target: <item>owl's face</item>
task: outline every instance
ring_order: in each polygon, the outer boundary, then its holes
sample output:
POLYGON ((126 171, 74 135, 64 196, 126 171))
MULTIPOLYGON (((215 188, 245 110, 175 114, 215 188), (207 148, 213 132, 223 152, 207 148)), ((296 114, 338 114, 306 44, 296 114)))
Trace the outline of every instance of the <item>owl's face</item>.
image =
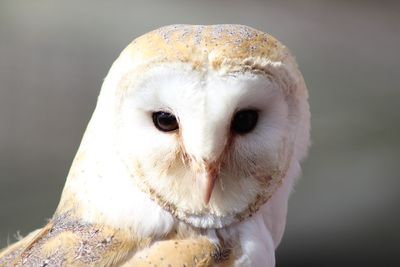
POLYGON ((270 77, 249 72, 221 74, 215 71, 206 72, 195 70, 189 65, 183 64, 161 64, 147 70, 145 74, 131 74, 130 79, 135 81, 127 87, 120 104, 116 119, 116 146, 121 158, 142 187, 164 205, 184 218, 203 216, 229 220, 245 211, 263 195, 273 179, 281 179, 285 167, 288 163, 291 127, 288 115, 288 106, 282 93, 278 86, 270 77))
POLYGON ((207 26, 194 26, 178 25, 164 28, 135 40, 121 55, 112 68, 104 84, 97 109, 97 120, 109 120, 112 124, 102 128, 111 133, 114 152, 126 167, 133 181, 156 202, 180 219, 197 227, 221 227, 250 216, 271 197, 284 178, 290 165, 297 162, 304 156, 308 143, 309 118, 306 88, 293 60, 284 47, 271 37, 248 27, 233 25, 207 26))

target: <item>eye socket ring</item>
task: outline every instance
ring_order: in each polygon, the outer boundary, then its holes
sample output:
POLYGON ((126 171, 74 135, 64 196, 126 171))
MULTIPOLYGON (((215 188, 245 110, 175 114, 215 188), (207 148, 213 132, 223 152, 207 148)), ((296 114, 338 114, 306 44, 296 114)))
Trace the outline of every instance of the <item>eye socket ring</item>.
POLYGON ((163 111, 159 111, 157 112, 153 112, 152 115, 152 119, 154 124, 157 129, 163 132, 170 132, 178 129, 179 125, 177 120, 175 116, 171 113, 163 111))
POLYGON ((231 123, 231 130, 238 134, 242 134, 240 135, 246 134, 252 131, 256 126, 258 121, 259 113, 257 110, 249 109, 244 109, 235 113, 231 123))

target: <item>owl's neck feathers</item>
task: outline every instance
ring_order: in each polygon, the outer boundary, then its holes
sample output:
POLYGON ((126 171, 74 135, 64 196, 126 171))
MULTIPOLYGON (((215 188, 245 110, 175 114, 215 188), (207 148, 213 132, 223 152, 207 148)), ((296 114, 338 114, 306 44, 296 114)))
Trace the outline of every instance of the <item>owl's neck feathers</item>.
POLYGON ((163 236, 169 233, 173 228, 175 221, 174 217, 148 198, 146 194, 138 189, 124 166, 116 156, 110 140, 109 132, 106 128, 103 118, 99 121, 96 112, 89 125, 79 149, 71 167, 56 214, 68 212, 74 217, 85 222, 108 225, 115 228, 131 230, 136 236, 144 238, 150 236, 163 236), (96 127, 96 134, 91 130, 96 127))

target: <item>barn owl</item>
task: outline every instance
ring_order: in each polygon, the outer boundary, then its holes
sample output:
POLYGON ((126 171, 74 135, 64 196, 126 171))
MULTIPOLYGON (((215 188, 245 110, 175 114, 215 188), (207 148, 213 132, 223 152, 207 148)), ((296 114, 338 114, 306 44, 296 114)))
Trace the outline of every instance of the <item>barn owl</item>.
POLYGON ((246 26, 238 25, 172 25, 157 29, 136 39, 124 49, 112 66, 103 83, 96 107, 70 170, 57 210, 47 225, 0 252, 0 266, 243 266, 275 266, 274 251, 282 237, 285 225, 288 198, 300 169, 299 162, 305 157, 309 143, 309 116, 308 94, 302 75, 287 48, 270 35, 246 26))

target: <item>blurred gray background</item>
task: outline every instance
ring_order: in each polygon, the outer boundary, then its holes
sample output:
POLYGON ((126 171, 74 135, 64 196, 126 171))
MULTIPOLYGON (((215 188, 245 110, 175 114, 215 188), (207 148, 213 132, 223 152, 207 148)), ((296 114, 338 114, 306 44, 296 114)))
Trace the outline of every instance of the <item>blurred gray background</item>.
POLYGON ((13 240, 18 230, 23 235, 45 223, 55 210, 70 164, 95 105, 100 86, 111 64, 125 46, 137 36, 163 25, 177 23, 202 24, 231 23, 245 24, 270 33, 286 44, 297 58, 309 89, 312 114, 312 147, 308 159, 303 165, 303 175, 291 199, 286 234, 277 252, 277 266, 400 266, 400 164, 399 159, 400 139, 400 5, 393 1, 187 1, 100 1, 0 0, 0 248, 13 240))

